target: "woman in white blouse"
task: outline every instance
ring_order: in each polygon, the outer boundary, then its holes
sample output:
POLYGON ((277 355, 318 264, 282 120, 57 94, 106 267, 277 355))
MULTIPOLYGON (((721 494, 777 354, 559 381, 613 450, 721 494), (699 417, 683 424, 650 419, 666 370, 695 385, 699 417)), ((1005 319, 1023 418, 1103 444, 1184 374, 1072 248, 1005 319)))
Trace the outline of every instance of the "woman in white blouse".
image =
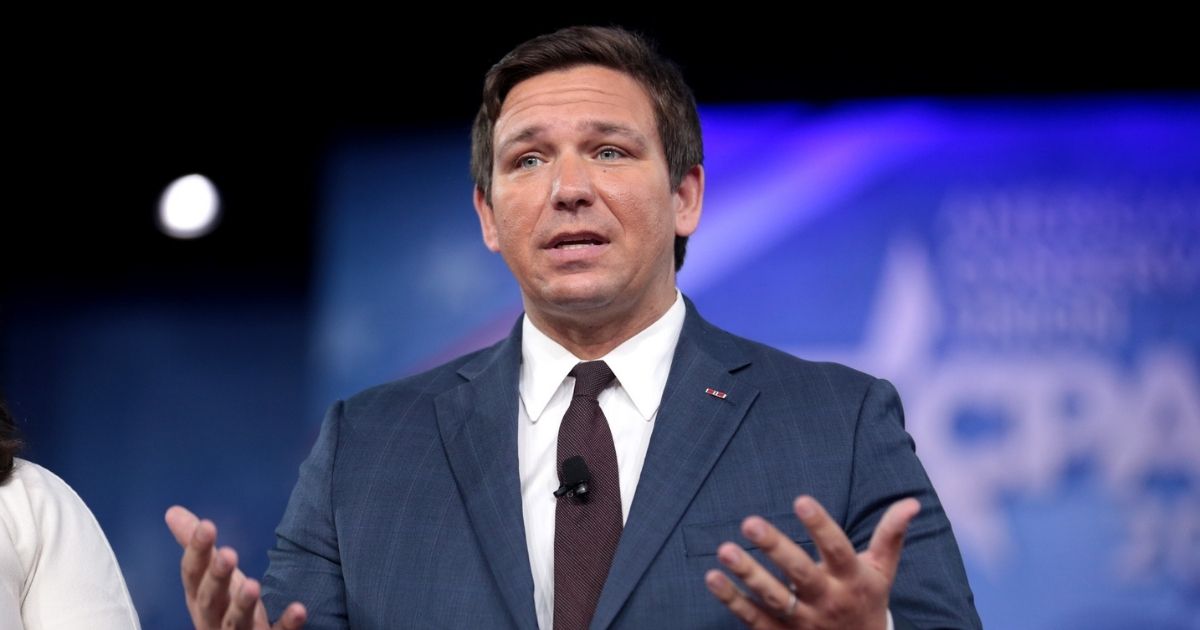
POLYGON ((139 622, 113 552, 93 515, 76 493, 62 480, 44 468, 15 456, 20 445, 11 416, 0 401, 0 630, 64 630, 82 628, 102 630, 138 630, 139 622))

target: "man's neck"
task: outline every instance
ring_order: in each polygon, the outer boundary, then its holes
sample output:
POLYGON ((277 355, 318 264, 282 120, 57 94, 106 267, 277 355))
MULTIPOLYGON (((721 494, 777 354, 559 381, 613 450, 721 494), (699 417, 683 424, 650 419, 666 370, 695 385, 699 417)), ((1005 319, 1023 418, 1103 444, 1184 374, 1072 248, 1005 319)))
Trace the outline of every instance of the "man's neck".
POLYGON ((617 317, 607 314, 574 312, 559 314, 550 314, 527 308, 526 315, 538 329, 576 356, 584 360, 594 360, 602 357, 661 318, 674 303, 677 296, 676 289, 672 286, 671 291, 655 301, 649 308, 639 308, 617 317))

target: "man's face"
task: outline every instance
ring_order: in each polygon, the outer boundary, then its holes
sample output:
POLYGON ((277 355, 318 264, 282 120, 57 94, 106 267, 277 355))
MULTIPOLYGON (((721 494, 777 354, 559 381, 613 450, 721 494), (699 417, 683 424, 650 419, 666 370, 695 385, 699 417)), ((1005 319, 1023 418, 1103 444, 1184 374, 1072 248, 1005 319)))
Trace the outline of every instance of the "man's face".
POLYGON ((475 201, 486 246, 502 255, 521 286, 528 312, 593 322, 599 317, 639 317, 667 307, 674 298, 674 237, 691 235, 699 221, 703 189, 703 169, 694 167, 675 191, 671 190, 667 164, 648 95, 636 81, 622 72, 589 65, 538 75, 517 84, 507 95, 494 128, 494 158, 491 205, 477 189, 475 201))

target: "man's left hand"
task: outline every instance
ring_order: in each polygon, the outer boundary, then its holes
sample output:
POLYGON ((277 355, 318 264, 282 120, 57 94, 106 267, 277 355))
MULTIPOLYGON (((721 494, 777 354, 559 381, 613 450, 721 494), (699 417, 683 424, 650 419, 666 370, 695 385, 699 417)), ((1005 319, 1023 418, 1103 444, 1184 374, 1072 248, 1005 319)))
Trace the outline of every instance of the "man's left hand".
POLYGON ((708 589, 750 628, 860 629, 883 630, 887 625, 888 596, 896 573, 907 525, 920 509, 920 502, 909 497, 891 505, 876 528, 866 551, 857 553, 844 533, 817 501, 808 496, 800 496, 794 503, 795 512, 809 532, 820 554, 820 562, 814 562, 807 553, 761 517, 749 516, 742 524, 742 533, 780 568, 791 584, 784 585, 737 544, 725 542, 717 549, 718 560, 744 583, 756 598, 747 595, 719 570, 711 570, 704 576, 708 589))

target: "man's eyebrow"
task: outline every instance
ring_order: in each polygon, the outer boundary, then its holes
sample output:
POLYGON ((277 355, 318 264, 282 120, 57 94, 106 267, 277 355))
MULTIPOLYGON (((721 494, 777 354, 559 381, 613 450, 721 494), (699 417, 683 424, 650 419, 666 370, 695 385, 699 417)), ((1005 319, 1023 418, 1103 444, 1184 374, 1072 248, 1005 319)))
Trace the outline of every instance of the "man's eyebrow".
MULTIPOLYGON (((641 132, 630 126, 615 122, 598 120, 587 120, 579 123, 578 127, 585 130, 591 131, 599 135, 615 135, 623 137, 637 145, 638 149, 644 150, 647 144, 647 140, 641 132)), ((512 146, 532 140, 543 134, 545 128, 541 125, 532 125, 521 130, 515 134, 504 139, 497 146, 495 155, 502 155, 512 146)))
POLYGON ((545 128, 539 125, 534 125, 523 129, 519 132, 503 140, 496 148, 496 155, 502 155, 510 146, 531 140, 542 134, 545 128))
POLYGON ((601 135, 619 135, 637 144, 639 149, 644 149, 646 145, 647 141, 644 135, 639 131, 632 127, 623 124, 605 121, 586 121, 581 123, 581 127, 588 128, 601 135))

